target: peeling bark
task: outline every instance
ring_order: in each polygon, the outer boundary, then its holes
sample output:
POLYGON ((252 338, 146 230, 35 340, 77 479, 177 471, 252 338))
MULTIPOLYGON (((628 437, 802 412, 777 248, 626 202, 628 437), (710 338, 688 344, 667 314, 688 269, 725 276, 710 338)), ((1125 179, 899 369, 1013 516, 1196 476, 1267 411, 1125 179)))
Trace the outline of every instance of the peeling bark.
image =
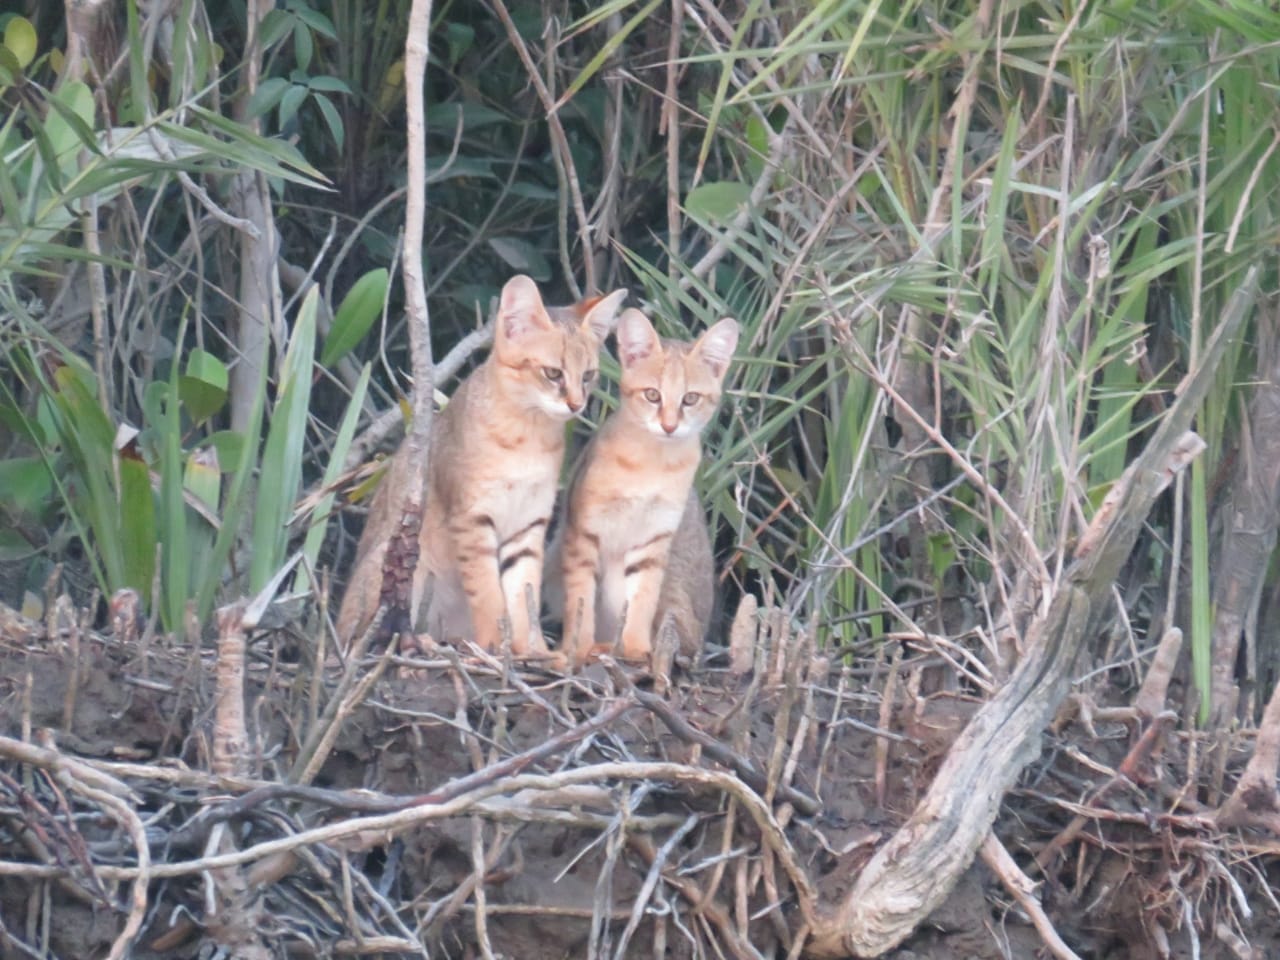
POLYGON ((1231 478, 1228 495, 1223 508, 1223 535, 1214 565, 1211 694, 1210 729, 1224 729, 1230 725, 1232 708, 1236 701, 1236 666, 1242 634, 1253 633, 1270 557, 1275 549, 1280 518, 1280 330, 1275 303, 1260 313, 1257 322, 1259 346, 1258 375, 1241 429, 1240 467, 1231 478))

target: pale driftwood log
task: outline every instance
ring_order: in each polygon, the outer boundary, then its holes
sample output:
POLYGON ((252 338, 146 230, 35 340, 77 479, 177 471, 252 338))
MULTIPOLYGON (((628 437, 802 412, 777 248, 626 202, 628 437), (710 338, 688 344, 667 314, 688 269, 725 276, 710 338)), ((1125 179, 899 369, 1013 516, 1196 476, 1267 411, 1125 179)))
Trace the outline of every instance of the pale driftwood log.
POLYGON ((805 955, 816 958, 877 957, 899 944, 946 898, 990 831, 1004 797, 1026 765, 1040 753, 1040 737, 1066 694, 1078 653, 1111 615, 1113 585, 1157 496, 1204 445, 1188 428, 1209 388, 1226 346, 1239 330, 1252 304, 1258 274, 1255 266, 1234 295, 1197 368, 1181 385, 1180 393, 1148 444, 1110 493, 1077 547, 1075 559, 1055 588, 1048 613, 1034 622, 1029 632, 1027 653, 1000 691, 973 718, 953 746, 937 776, 910 818, 867 864, 842 902, 813 925, 805 955))

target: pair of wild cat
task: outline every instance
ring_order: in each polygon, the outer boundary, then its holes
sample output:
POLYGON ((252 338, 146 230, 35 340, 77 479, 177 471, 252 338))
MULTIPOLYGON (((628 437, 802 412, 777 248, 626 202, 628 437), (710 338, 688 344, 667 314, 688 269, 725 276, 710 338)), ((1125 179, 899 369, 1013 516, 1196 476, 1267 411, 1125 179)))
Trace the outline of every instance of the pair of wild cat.
MULTIPOLYGON (((714 414, 739 334, 735 320, 722 319, 691 343, 660 339, 644 313, 630 308, 617 315, 625 289, 564 308, 546 307, 533 280, 517 275, 502 288, 492 353, 460 386, 435 423, 431 440, 425 510, 413 587, 410 619, 437 640, 471 639, 488 652, 501 648, 504 621, 510 625, 513 655, 548 656, 567 665, 584 663, 595 651, 615 649, 626 659, 648 659, 656 630, 671 622, 684 652, 698 650, 709 624, 714 590, 711 549, 703 511, 691 484, 701 456, 700 433, 714 414), (545 544, 565 452, 565 423, 584 409, 598 374, 599 351, 614 326, 621 371, 619 406, 589 443, 575 469, 565 497, 563 522, 549 548, 545 544), (564 638, 557 654, 549 654, 537 617, 546 552, 548 606, 563 614, 564 638)), ((352 586, 339 613, 338 634, 348 641, 368 626, 378 604, 378 591, 352 586)), ((369 523, 358 550, 357 568, 381 538, 369 523)))

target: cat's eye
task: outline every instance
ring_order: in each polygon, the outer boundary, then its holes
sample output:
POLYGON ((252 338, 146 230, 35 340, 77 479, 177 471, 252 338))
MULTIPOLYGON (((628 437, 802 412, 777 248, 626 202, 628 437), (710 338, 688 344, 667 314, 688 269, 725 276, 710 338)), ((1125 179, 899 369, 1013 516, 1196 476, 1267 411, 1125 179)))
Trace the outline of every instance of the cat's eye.
POLYGON ((594 382, 598 372, 594 370, 586 370, 582 376, 582 382, 584 385, 588 385, 594 382))
POLYGON ((559 383, 565 378, 562 369, 551 367, 544 367, 542 371, 545 378, 552 383, 559 383))
POLYGON ((683 396, 682 401, 683 405, 687 407, 697 404, 701 398, 701 394, 694 392, 688 392, 683 396))
POLYGON ((649 402, 655 404, 659 403, 661 399, 661 394, 657 389, 651 388, 647 388, 643 394, 644 398, 649 402))

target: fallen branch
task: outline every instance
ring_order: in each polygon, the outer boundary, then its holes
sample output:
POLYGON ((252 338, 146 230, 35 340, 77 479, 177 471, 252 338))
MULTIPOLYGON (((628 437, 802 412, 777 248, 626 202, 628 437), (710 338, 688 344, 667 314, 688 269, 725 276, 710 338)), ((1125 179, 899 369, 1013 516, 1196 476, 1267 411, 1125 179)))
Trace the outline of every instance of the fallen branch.
POLYGON ((1040 754, 1040 738, 1065 696, 1077 655, 1110 617, 1112 588, 1158 495, 1204 446, 1188 429, 1214 379, 1219 362, 1244 321, 1255 296, 1258 269, 1253 266, 1231 300, 1196 369, 1184 380, 1177 398, 1140 455, 1111 490, 1079 542, 1074 561, 1054 591, 1047 613, 1033 622, 1027 637, 1027 652, 1002 689, 978 711, 953 746, 940 771, 910 818, 867 864, 840 905, 815 926, 806 952, 813 957, 878 956, 898 945, 945 899, 984 841, 1008 792, 1025 766, 1040 754))
POLYGON ((1022 871, 1004 846, 992 832, 987 837, 980 850, 983 862, 992 870, 1029 917, 1050 952, 1060 960, 1080 960, 1079 956, 1067 946, 1053 926, 1034 893, 1035 883, 1022 871))

